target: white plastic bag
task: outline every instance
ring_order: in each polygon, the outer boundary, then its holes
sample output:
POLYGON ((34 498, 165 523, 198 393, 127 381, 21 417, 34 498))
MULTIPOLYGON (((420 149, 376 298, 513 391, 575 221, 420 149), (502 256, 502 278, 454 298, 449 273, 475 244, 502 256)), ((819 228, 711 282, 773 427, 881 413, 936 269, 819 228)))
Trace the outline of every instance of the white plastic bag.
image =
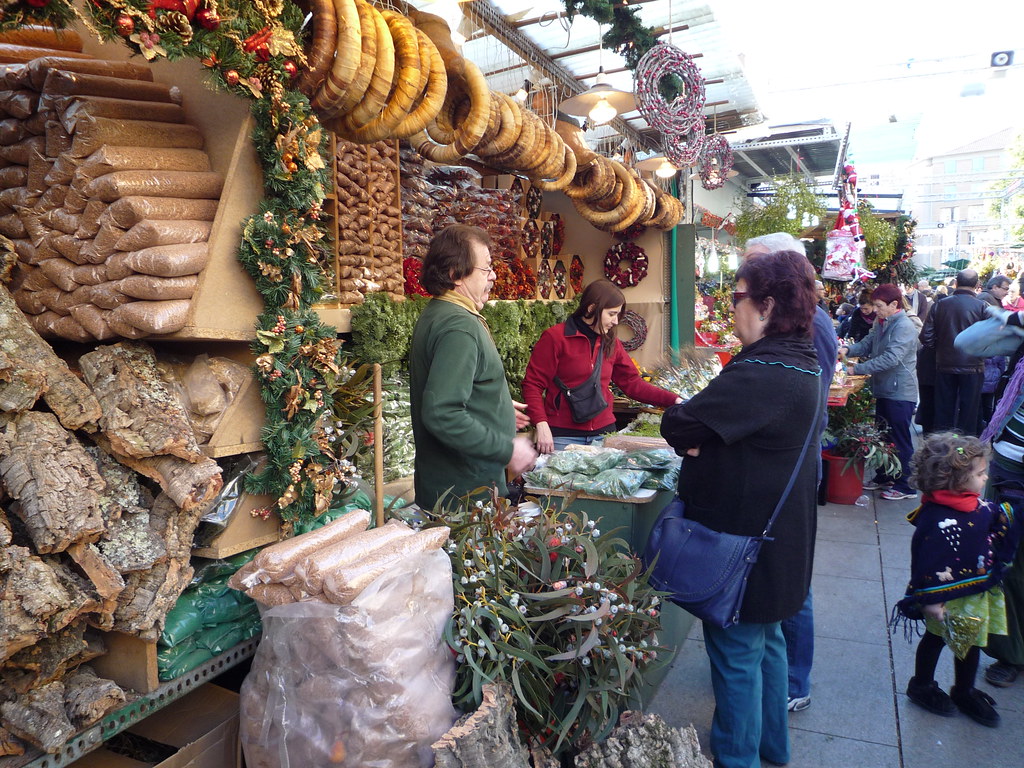
POLYGON ((366 587, 351 604, 343 607, 312 600, 273 607, 263 612, 263 635, 251 669, 241 689, 242 744, 249 768, 428 768, 435 763, 430 745, 449 729, 459 715, 450 702, 455 670, 453 657, 443 639, 444 628, 455 607, 450 559, 442 549, 408 557, 366 587))

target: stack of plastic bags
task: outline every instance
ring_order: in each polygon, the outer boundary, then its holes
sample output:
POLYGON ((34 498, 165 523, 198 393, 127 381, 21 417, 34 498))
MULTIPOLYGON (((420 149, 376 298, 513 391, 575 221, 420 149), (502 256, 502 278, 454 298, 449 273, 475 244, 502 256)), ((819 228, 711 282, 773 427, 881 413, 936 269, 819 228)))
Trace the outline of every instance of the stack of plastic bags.
POLYGON ((663 490, 675 490, 681 461, 672 449, 660 448, 625 452, 618 449, 587 446, 571 446, 566 450, 551 454, 523 476, 528 488, 577 491, 591 495, 618 498, 634 498, 642 489, 663 490))

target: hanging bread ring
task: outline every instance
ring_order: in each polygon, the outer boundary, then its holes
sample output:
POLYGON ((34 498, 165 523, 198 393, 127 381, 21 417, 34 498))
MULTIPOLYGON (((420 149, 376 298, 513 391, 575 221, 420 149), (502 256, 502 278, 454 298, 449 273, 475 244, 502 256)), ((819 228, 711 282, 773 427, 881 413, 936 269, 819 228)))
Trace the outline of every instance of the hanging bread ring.
POLYGON ((570 184, 575 176, 577 165, 576 155, 571 147, 563 142, 564 146, 564 172, 560 177, 552 181, 548 181, 541 179, 535 179, 531 182, 539 188, 545 191, 555 191, 562 190, 570 184))
POLYGON ((555 130, 562 138, 565 143, 572 148, 576 157, 578 167, 582 168, 592 163, 597 154, 587 146, 583 136, 583 131, 574 123, 558 119, 555 123, 555 130))
POLYGON ((508 150, 513 146, 521 133, 524 119, 519 104, 507 94, 492 92, 492 100, 498 102, 501 116, 501 125, 497 135, 489 142, 481 142, 476 153, 480 156, 499 154, 508 150))
POLYGON ((361 30, 358 11, 354 0, 334 0, 337 30, 335 56, 332 66, 314 98, 313 107, 327 116, 336 114, 336 106, 342 101, 346 92, 356 75, 361 57, 361 30))
MULTIPOLYGON (((552 141, 549 153, 548 162, 536 169, 531 171, 529 175, 535 179, 547 180, 560 179, 565 173, 567 160, 565 143, 557 133, 550 129, 548 133, 552 141)), ((573 154, 573 164, 575 170, 575 158, 573 154)))
POLYGON ((361 54, 359 68, 344 97, 338 105, 335 114, 344 118, 351 110, 364 96, 371 79, 376 61, 377 36, 374 24, 374 10, 372 6, 363 0, 355 0, 359 16, 361 32, 361 54))
POLYGON ((650 220, 654 215, 656 208, 658 192, 654 186, 647 180, 641 179, 641 188, 645 195, 645 206, 638 219, 638 222, 644 222, 650 220))
POLYGON ((637 198, 639 190, 632 175, 625 166, 618 162, 610 161, 616 177, 622 184, 622 194, 619 204, 608 211, 601 211, 582 201, 574 200, 573 205, 583 218, 593 225, 602 228, 616 227, 622 229, 634 223, 642 210, 643 200, 637 206, 637 198))
POLYGON ((491 95, 485 79, 477 66, 469 60, 462 60, 462 65, 465 75, 464 85, 469 95, 471 106, 467 118, 456 128, 454 140, 450 144, 431 145, 427 133, 419 133, 409 138, 420 153, 435 162, 452 163, 474 150, 486 130, 489 120, 491 95))
POLYGON ((406 116, 395 130, 394 135, 398 138, 406 138, 419 132, 437 116, 441 109, 447 89, 447 79, 443 59, 430 39, 422 30, 416 29, 421 48, 421 59, 424 49, 429 52, 430 68, 426 88, 419 103, 410 114, 406 116))
POLYGON ((626 229, 639 221, 641 216, 647 205, 647 196, 645 190, 639 180, 635 180, 635 186, 636 194, 634 198, 633 207, 627 211, 620 221, 609 226, 609 232, 619 232, 626 229))
POLYGON ((572 183, 562 191, 573 200, 591 201, 605 195, 615 186, 615 176, 609 160, 601 155, 595 155, 594 162, 583 170, 577 169, 577 174, 572 183))
POLYGON ((386 9, 381 14, 386 22, 396 50, 394 85, 384 110, 363 126, 359 126, 346 117, 345 123, 354 139, 361 143, 369 143, 393 137, 393 131, 401 122, 420 94, 416 90, 419 83, 420 66, 419 45, 415 30, 406 17, 386 9))
POLYGON ((306 54, 309 69, 304 70, 297 81, 295 87, 308 97, 313 97, 316 93, 331 67, 336 47, 337 29, 336 15, 333 0, 310 0, 310 11, 312 18, 313 32, 309 49, 306 54))
POLYGON ((376 42, 376 60, 371 78, 364 95, 345 118, 345 124, 357 127, 367 124, 383 110, 391 90, 396 60, 394 42, 386 21, 377 9, 372 7, 376 42))
POLYGON ((447 87, 442 106, 434 120, 426 126, 426 131, 430 138, 440 144, 449 144, 453 142, 455 137, 455 112, 461 102, 467 98, 459 82, 452 79, 446 71, 447 87))
POLYGON ((536 124, 527 118, 528 112, 524 112, 524 117, 520 134, 513 146, 505 152, 487 156, 486 160, 500 168, 518 170, 522 159, 535 150, 536 142, 536 124))

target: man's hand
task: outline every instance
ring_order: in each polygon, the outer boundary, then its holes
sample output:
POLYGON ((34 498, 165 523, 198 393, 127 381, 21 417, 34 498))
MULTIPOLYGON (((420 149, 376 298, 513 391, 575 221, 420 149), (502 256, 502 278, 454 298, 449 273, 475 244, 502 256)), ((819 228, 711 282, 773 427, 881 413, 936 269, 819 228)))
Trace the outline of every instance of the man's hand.
POLYGON ((515 421, 516 431, 521 431, 530 425, 530 419, 526 412, 527 404, 512 400, 515 411, 515 421))
POLYGON ((548 422, 540 422, 536 425, 535 432, 535 441, 537 450, 542 454, 549 454, 554 451, 553 438, 548 422))
POLYGON ((926 618, 930 618, 937 621, 942 621, 945 616, 945 612, 944 603, 923 605, 922 608, 922 612, 926 618))
POLYGON ((525 436, 517 436, 513 441, 513 452, 512 457, 507 465, 507 468, 513 477, 517 477, 534 466, 538 455, 531 440, 525 436))

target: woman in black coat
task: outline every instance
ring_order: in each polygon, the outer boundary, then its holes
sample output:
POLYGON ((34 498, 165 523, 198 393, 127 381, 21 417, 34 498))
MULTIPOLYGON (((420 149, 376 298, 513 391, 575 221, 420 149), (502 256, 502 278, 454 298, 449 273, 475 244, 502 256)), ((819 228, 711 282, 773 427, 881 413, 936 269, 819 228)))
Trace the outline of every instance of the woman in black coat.
MULTIPOLYGON (((679 495, 686 506, 686 516, 713 529, 739 535, 760 535, 798 462, 806 436, 820 413, 820 369, 810 335, 815 307, 814 274, 805 256, 792 252, 750 255, 737 272, 734 331, 744 346, 708 387, 690 400, 665 411, 661 433, 684 459, 679 480, 679 495)), ((817 450, 809 450, 804 456, 791 491, 751 572, 738 623, 726 629, 703 625, 716 702, 710 743, 716 767, 743 768, 758 764, 758 755, 778 765, 789 761, 787 655, 780 622, 800 611, 810 586, 816 525, 817 450)))

